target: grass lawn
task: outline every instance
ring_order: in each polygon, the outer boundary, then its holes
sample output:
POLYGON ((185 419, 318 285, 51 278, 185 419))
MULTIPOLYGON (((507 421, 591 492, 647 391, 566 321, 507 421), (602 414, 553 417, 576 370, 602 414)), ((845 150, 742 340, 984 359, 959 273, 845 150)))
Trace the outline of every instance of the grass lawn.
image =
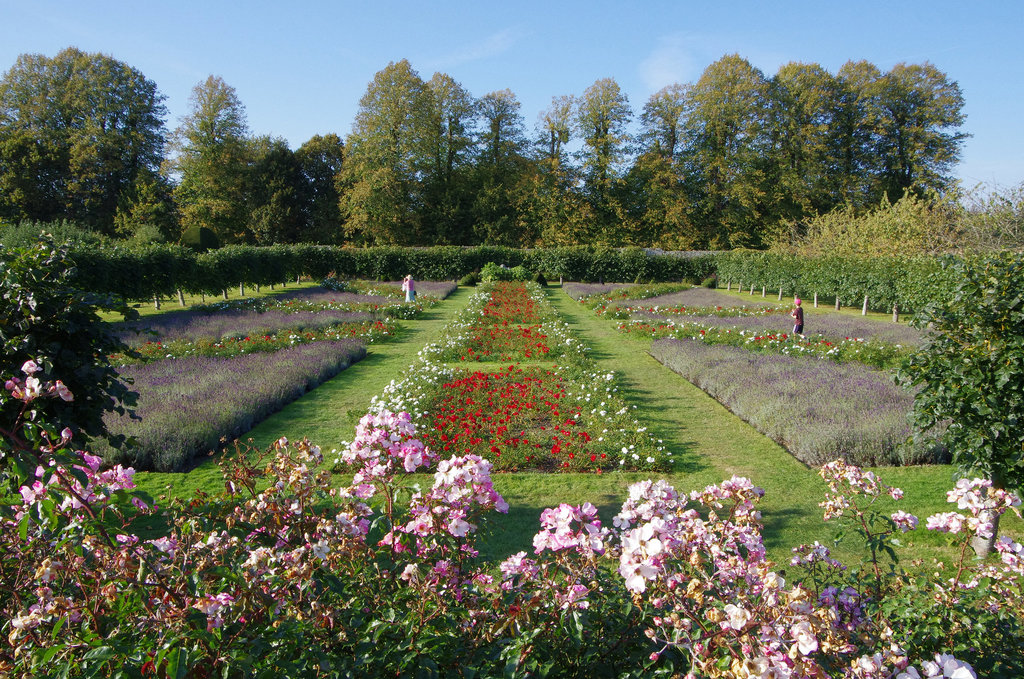
MULTIPOLYGON (((133 302, 129 305, 139 313, 140 319, 203 304, 211 304, 225 300, 223 295, 208 295, 204 297, 198 294, 188 294, 184 294, 185 306, 181 306, 177 298, 161 298, 161 308, 157 310, 153 301, 141 302, 133 302)), ((245 289, 245 298, 271 297, 303 289, 320 287, 318 281, 304 281, 299 283, 289 283, 285 285, 276 285, 273 289, 268 286, 262 286, 258 293, 254 287, 245 289)), ((123 321, 122 317, 118 313, 106 312, 100 314, 101 320, 112 322, 123 321)), ((242 299, 237 288, 228 289, 228 300, 242 299)))
MULTIPOLYGON (((676 472, 664 475, 681 491, 694 490, 736 475, 745 476, 767 491, 761 506, 770 556, 782 565, 787 563, 791 547, 816 540, 831 547, 839 526, 823 523, 819 506, 826 486, 815 473, 711 398, 648 355, 649 340, 618 333, 613 322, 599 318, 554 286, 547 290, 548 298, 581 339, 592 347, 591 354, 602 368, 615 370, 623 376, 623 397, 637 408, 635 415, 672 450, 679 463, 676 472)), ((327 453, 353 434, 355 424, 370 401, 389 381, 400 379, 423 345, 438 338, 444 325, 467 304, 471 291, 463 287, 417 320, 403 322, 406 328, 401 341, 370 346, 368 357, 261 423, 248 435, 259 448, 283 436, 294 439, 305 436, 327 453)), ((540 511, 563 502, 577 504, 588 501, 600 508, 602 518, 608 523, 621 505, 627 485, 650 475, 613 473, 602 475, 517 473, 496 475, 495 486, 511 505, 508 519, 497 518, 485 529, 480 546, 485 558, 498 559, 521 550, 531 551, 540 511)), ((889 501, 882 507, 888 512, 900 507, 923 519, 931 513, 955 509, 945 502, 945 491, 952 487, 953 468, 945 466, 876 469, 884 482, 903 488, 907 497, 900 503, 889 501)), ((138 485, 155 496, 166 493, 186 498, 197 490, 216 491, 223 487, 217 466, 209 462, 186 474, 137 474, 138 485)), ((942 536, 919 529, 904 556, 926 559, 950 556, 942 536)), ((857 544, 848 541, 835 549, 838 557, 849 564, 865 556, 857 544)), ((1000 530, 1019 537, 1024 531, 1020 520, 1004 520, 1000 530)), ((837 313, 821 301, 816 313, 837 313)), ((487 369, 490 364, 470 364, 472 368, 487 369)), ((838 312, 860 315, 859 308, 838 312)), ((416 480, 429 485, 429 476, 416 480)), ((868 314, 883 320, 892 316, 868 314)))

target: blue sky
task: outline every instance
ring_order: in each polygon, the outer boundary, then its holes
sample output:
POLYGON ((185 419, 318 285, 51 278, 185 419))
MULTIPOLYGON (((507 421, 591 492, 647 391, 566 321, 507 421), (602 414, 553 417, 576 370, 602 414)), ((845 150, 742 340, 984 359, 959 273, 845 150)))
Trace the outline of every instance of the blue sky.
POLYGON ((963 2, 904 0, 835 2, 795 0, 662 0, 628 3, 596 0, 503 2, 442 0, 409 2, 396 0, 253 2, 210 0, 204 2, 0 0, 0 70, 7 71, 22 52, 52 56, 66 46, 108 54, 142 71, 167 96, 170 129, 188 112, 191 88, 213 73, 235 88, 246 108, 251 132, 284 137, 294 149, 316 133, 348 134, 367 83, 390 62, 406 58, 425 80, 438 70, 449 74, 476 96, 508 87, 519 97, 528 131, 555 95, 580 94, 598 78, 614 77, 637 115, 650 94, 671 82, 694 82, 706 66, 726 54, 738 53, 771 77, 787 61, 817 63, 834 73, 848 60, 868 59, 885 72, 895 64, 931 62, 959 84, 965 96, 968 138, 957 173, 967 187, 978 183, 1006 187, 1024 182, 1024 53, 1018 45, 1024 33, 1024 2, 1013 0, 963 2))

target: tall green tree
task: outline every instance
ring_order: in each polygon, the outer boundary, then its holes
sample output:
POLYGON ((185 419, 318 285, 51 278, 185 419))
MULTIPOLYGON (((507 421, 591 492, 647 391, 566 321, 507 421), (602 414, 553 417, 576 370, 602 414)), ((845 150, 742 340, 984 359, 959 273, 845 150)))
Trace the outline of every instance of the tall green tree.
POLYGON ((642 153, 652 153, 672 161, 678 157, 683 141, 683 127, 686 119, 690 113, 691 99, 690 92, 691 86, 676 83, 665 87, 651 95, 645 104, 640 116, 641 130, 638 138, 642 153))
POLYGON ((474 197, 472 209, 474 231, 477 242, 496 245, 523 246, 533 245, 539 233, 523 210, 529 203, 528 178, 530 174, 529 154, 520 103, 511 89, 505 89, 485 94, 477 103, 477 111, 481 122, 475 168, 474 197))
POLYGON ((468 244, 471 231, 470 214, 471 197, 468 184, 474 145, 474 130, 476 114, 476 102, 466 89, 447 74, 435 73, 426 84, 428 111, 423 131, 425 144, 429 154, 429 173, 422 179, 425 202, 423 211, 427 243, 446 244, 468 244))
POLYGON ((554 96, 550 106, 538 116, 535 139, 536 169, 529 178, 528 203, 529 220, 541 234, 541 242, 546 246, 575 245, 586 241, 585 230, 589 221, 590 210, 576 189, 578 174, 570 159, 568 147, 573 138, 575 98, 570 95, 554 96))
POLYGON ((251 155, 245 110, 235 90, 221 78, 213 75, 194 87, 190 96, 191 110, 174 133, 172 148, 175 153, 169 164, 170 173, 179 180, 174 195, 180 209, 183 230, 205 227, 211 229, 222 243, 242 242, 247 241, 249 212, 245 198, 247 175, 251 155))
POLYGON ((829 211, 839 203, 836 187, 836 165, 831 146, 832 132, 839 103, 839 90, 835 77, 819 65, 792 62, 782 66, 771 81, 772 129, 780 213, 778 217, 786 219, 798 219, 829 211))
POLYGON ((302 145, 295 153, 305 180, 308 203, 308 221, 299 239, 303 242, 326 244, 341 244, 344 240, 341 223, 342 217, 339 204, 341 175, 344 164, 345 150, 343 142, 338 135, 333 134, 315 135, 302 145))
POLYGON ((882 196, 879 180, 881 166, 877 152, 880 113, 877 96, 877 84, 882 74, 874 64, 863 60, 855 62, 851 61, 844 64, 836 75, 838 106, 832 124, 830 135, 831 154, 834 159, 837 197, 842 203, 850 205, 857 209, 865 209, 878 204, 882 196))
POLYGON ((740 56, 734 54, 725 56, 707 67, 692 89, 692 112, 685 123, 688 173, 696 196, 695 217, 711 248, 760 247, 764 235, 761 226, 764 216, 770 213, 769 177, 770 137, 768 133, 768 82, 762 72, 740 56))
POLYGON ((308 223, 308 211, 309 201, 308 188, 300 162, 285 140, 279 138, 259 137, 250 142, 251 163, 246 173, 245 197, 247 201, 249 238, 257 244, 292 243, 299 241, 308 223))
POLYGON ((22 54, 0 80, 0 216, 12 219, 56 220, 68 218, 110 235, 114 232, 114 215, 139 182, 149 181, 161 163, 164 143, 165 98, 140 71, 107 55, 66 48, 52 58, 37 54, 22 54))
POLYGON ((899 63, 878 82, 878 105, 880 113, 877 152, 883 160, 881 187, 892 198, 900 196, 908 189, 922 194, 928 191, 946 192, 953 184, 950 173, 959 160, 961 147, 967 135, 959 130, 965 119, 963 111, 964 101, 959 85, 928 62, 920 65, 899 63))
POLYGON ((180 232, 178 211, 173 198, 174 187, 166 177, 158 173, 147 173, 137 178, 130 191, 121 194, 114 220, 114 230, 119 236, 143 242, 163 242, 176 240, 180 232))
POLYGON ((576 122, 583 146, 580 154, 585 192, 595 218, 587 240, 610 245, 621 245, 620 227, 623 217, 623 210, 616 191, 623 175, 628 154, 630 139, 628 127, 632 114, 627 97, 613 78, 602 78, 589 87, 577 101, 576 122))
POLYGON ((626 179, 632 220, 636 227, 630 245, 653 245, 669 249, 696 249, 704 246, 691 218, 691 206, 684 178, 685 168, 682 162, 683 129, 691 103, 688 85, 674 84, 653 93, 645 104, 640 116, 639 154, 626 179))
POLYGON ((407 60, 392 63, 377 73, 361 99, 352 133, 347 140, 348 157, 343 172, 342 210, 345 220, 344 228, 347 237, 361 244, 414 244, 420 242, 422 228, 420 208, 422 201, 420 180, 429 169, 425 161, 424 128, 430 109, 430 96, 425 84, 407 60))

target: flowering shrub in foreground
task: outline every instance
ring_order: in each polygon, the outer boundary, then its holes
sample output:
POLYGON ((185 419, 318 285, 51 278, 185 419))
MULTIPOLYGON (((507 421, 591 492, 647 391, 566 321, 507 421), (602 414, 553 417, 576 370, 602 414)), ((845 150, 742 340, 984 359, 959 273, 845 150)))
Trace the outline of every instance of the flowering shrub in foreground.
MULTIPOLYGON (((1 672, 6 676, 245 676, 316 677, 353 676, 595 676, 965 678, 977 676, 965 656, 1000 673, 1020 670, 1021 545, 1004 538, 1000 564, 973 564, 962 557, 951 580, 908 584, 902 570, 878 568, 877 555, 895 544, 893 536, 917 524, 908 514, 884 516, 871 511, 875 497, 902 495, 862 470, 839 463, 822 468, 831 491, 823 504, 828 519, 853 519, 852 526, 873 548, 871 568, 846 570, 819 545, 799 547, 786 578, 766 559, 757 502, 763 492, 741 477, 683 495, 662 480, 636 483, 609 528, 590 504, 545 509, 531 555, 517 553, 493 569, 475 559, 474 533, 488 514, 509 509, 491 485, 487 460, 469 455, 438 462, 430 490, 403 487, 398 475, 432 466, 436 456, 419 440, 407 414, 382 413, 362 418, 358 437, 344 454, 356 474, 352 486, 334 488, 313 445, 278 441, 265 465, 252 465, 244 456, 224 465, 227 494, 163 510, 171 528, 158 538, 134 535, 131 520, 160 511, 146 498, 131 495, 131 470, 100 471, 95 457, 67 452, 70 432, 57 435, 28 424, 3 433, 8 472, 22 475, 18 503, 4 509, 0 545, 1 672)), ((961 539, 987 528, 986 514, 1003 512, 1018 500, 979 481, 963 481, 949 496, 968 515, 934 517, 927 522, 961 539)), ((59 387, 11 377, 2 398, 28 407, 45 394, 60 395, 59 387)))

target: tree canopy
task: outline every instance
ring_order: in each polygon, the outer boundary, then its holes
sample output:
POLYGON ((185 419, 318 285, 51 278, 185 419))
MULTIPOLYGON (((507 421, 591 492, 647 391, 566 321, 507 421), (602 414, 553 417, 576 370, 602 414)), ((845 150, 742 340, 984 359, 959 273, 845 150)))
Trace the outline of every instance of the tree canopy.
POLYGON ((22 54, 0 80, 0 217, 16 220, 73 220, 112 235, 115 213, 143 183, 152 182, 161 162, 164 142, 165 98, 153 83, 136 69, 107 55, 67 48, 52 58, 37 54, 22 54))
POLYGON ((834 74, 815 63, 787 63, 770 76, 736 53, 711 63, 694 83, 672 83, 655 93, 635 111, 614 77, 600 78, 581 93, 556 96, 528 130, 515 92, 501 88, 477 97, 449 74, 438 72, 425 80, 406 59, 388 64, 368 83, 348 137, 324 131, 294 150, 283 140, 251 132, 241 98, 231 85, 212 75, 193 89, 190 110, 165 146, 163 95, 139 71, 110 57, 69 48, 54 57, 22 55, 0 81, 0 218, 10 221, 68 219, 102 234, 178 240, 183 231, 208 227, 222 243, 308 242, 342 244, 495 244, 535 246, 589 243, 685 248, 766 247, 791 234, 800 236, 829 215, 858 218, 906 196, 945 202, 959 190, 951 173, 961 155, 964 100, 958 84, 930 63, 898 64, 886 73, 867 61, 849 61, 834 74))

